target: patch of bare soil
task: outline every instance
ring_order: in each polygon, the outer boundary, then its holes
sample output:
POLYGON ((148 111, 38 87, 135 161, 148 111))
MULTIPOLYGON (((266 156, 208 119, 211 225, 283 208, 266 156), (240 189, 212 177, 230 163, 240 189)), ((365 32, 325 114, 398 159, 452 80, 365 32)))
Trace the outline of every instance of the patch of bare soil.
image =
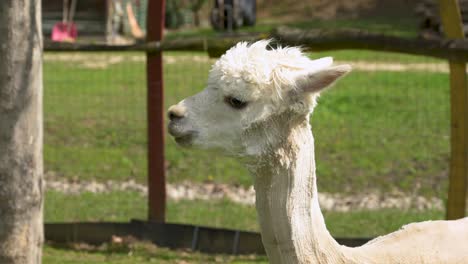
MULTIPOLYGON (((68 54, 50 54, 46 53, 44 56, 44 62, 63 62, 70 63, 77 67, 91 69, 106 69, 110 66, 117 64, 129 62, 145 62, 146 59, 144 54, 138 55, 132 55, 100 54, 66 53, 68 54)), ((214 63, 215 59, 211 59, 207 56, 195 55, 178 55, 174 56, 170 55, 163 56, 163 61, 165 64, 186 63, 214 63)))
POLYGON ((100 54, 74 53, 65 53, 53 54, 45 53, 44 58, 44 62, 60 62, 69 63, 73 65, 81 68, 94 69, 107 69, 109 66, 121 63, 130 62, 145 62, 145 55, 132 55, 130 56, 126 55, 104 54, 106 53, 100 54))
POLYGON ((448 63, 408 63, 386 62, 373 62, 351 61, 337 61, 336 64, 350 64, 354 70, 367 71, 379 71, 402 72, 415 72, 419 71, 433 73, 449 73, 449 68, 448 63))
MULTIPOLYGON (((388 193, 380 193, 376 191, 369 191, 369 192, 353 195, 345 195, 337 193, 333 194, 329 193, 319 193, 319 200, 323 210, 332 211, 345 212, 353 210, 374 210, 386 208, 413 209, 421 210, 430 209, 443 209, 443 201, 437 198, 427 198, 415 195, 411 195, 396 191, 388 193)), ((185 200, 202 200, 209 201, 227 199, 233 202, 245 205, 253 206, 255 203, 255 192, 252 186, 248 188, 243 187, 217 183, 203 183, 183 182, 175 184, 167 184, 167 194, 169 199, 174 201, 185 200)), ((101 193, 107 193, 115 191, 135 191, 146 197, 147 193, 147 187, 132 180, 124 181, 108 181, 104 182, 90 181, 74 181, 58 180, 46 180, 46 189, 73 195, 79 194, 84 192, 101 193)))

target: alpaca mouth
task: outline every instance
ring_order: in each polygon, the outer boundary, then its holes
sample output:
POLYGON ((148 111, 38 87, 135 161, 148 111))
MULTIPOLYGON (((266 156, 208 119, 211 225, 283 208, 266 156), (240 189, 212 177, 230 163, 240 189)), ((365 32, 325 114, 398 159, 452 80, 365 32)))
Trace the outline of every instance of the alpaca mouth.
POLYGON ((169 134, 171 134, 174 138, 177 144, 181 146, 186 147, 191 146, 194 138, 196 134, 196 132, 192 130, 186 131, 184 132, 179 123, 174 122, 170 122, 168 128, 169 134))

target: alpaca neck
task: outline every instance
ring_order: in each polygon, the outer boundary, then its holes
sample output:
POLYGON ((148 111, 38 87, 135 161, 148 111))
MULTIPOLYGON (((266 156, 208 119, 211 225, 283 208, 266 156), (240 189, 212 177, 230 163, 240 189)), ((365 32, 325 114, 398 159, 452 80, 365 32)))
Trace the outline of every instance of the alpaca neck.
POLYGON ((340 263, 344 261, 339 246, 331 236, 326 228, 323 216, 319 207, 316 181, 313 137, 308 120, 299 125, 294 127, 285 141, 270 149, 269 153, 260 156, 259 163, 250 167, 255 177, 256 204, 263 242, 271 263, 340 263))

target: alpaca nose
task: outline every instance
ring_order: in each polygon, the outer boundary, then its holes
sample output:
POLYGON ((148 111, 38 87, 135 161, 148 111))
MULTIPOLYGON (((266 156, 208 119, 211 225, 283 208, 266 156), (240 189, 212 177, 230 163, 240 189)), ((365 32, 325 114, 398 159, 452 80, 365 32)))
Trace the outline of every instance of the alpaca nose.
POLYGON ((178 105, 172 105, 168 110, 168 117, 170 121, 174 121, 179 120, 185 117, 185 109, 182 107, 178 105))

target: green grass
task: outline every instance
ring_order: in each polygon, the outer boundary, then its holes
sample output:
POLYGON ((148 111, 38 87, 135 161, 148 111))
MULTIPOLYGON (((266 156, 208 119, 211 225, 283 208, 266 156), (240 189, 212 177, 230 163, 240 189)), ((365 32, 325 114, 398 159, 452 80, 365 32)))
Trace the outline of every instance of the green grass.
POLYGON ((68 248, 61 247, 45 246, 43 254, 43 264, 102 264, 106 263, 127 264, 152 263, 164 264, 199 263, 228 263, 237 264, 260 263, 267 263, 266 256, 260 256, 251 255, 243 256, 236 256, 205 254, 194 252, 178 250, 169 250, 165 248, 160 248, 148 243, 141 242, 138 242, 122 246, 109 245, 105 245, 98 248, 89 247, 83 248, 72 247, 68 248))
MULTIPOLYGON (((127 222, 131 219, 147 219, 147 202, 146 197, 134 192, 113 192, 105 194, 95 194, 86 192, 78 195, 68 195, 58 192, 50 191, 46 193, 45 210, 45 222, 96 221, 116 221, 127 222)), ((216 227, 224 227, 236 229, 251 230, 257 230, 256 215, 254 207, 238 205, 228 201, 218 201, 209 202, 199 201, 190 201, 168 202, 167 207, 167 222, 192 224, 216 227)))
MULTIPOLYGON (((355 71, 322 97, 312 119, 313 130, 316 136, 319 189, 330 192, 357 191, 370 188, 385 190, 395 187, 408 192, 416 190, 422 194, 444 196, 446 188, 449 151, 449 110, 448 75, 443 73, 407 72, 367 72, 355 71)), ((144 58, 138 54, 111 53, 107 55, 88 53, 81 59, 59 61, 46 56, 45 69, 45 167, 49 174, 70 179, 122 180, 131 178, 141 182, 146 182, 146 132, 144 58), (102 68, 91 68, 86 63, 100 63, 113 60, 119 56, 122 62, 112 63, 102 68)), ((234 160, 222 157, 209 152, 180 149, 167 135, 166 151, 168 180, 172 182, 185 181, 214 181, 249 186, 252 180, 246 170, 234 160)), ((204 88, 211 62, 201 53, 170 53, 165 63, 165 97, 166 107, 204 88)), ((367 52, 337 53, 338 60, 370 60, 375 54, 384 62, 408 63, 423 59, 420 57, 367 52)))
POLYGON ((423 193, 435 193, 442 194, 445 190, 444 182, 441 177, 448 165, 449 114, 448 103, 448 76, 444 74, 373 72, 362 73, 356 72, 336 86, 336 89, 323 96, 313 117, 312 124, 316 137, 319 184, 322 190, 331 191, 339 189, 344 190, 348 187, 361 189, 372 188, 398 187, 403 190, 414 190, 419 184, 423 193))
MULTIPOLYGON (((84 193, 77 195, 67 195, 49 190, 46 194, 45 209, 45 222, 95 221, 114 221, 127 222, 131 219, 146 219, 147 206, 146 198, 137 193, 131 192, 114 192, 103 194, 84 193)), ((380 210, 364 210, 348 212, 337 212, 325 211, 324 214, 328 228, 333 236, 340 237, 373 237, 395 231, 404 224, 432 219, 443 219, 443 212, 434 210, 418 211, 410 210, 382 209, 380 210)), ((181 223, 224 228, 254 231, 258 231, 256 211, 253 206, 240 205, 226 200, 218 201, 203 201, 199 200, 191 201, 183 200, 178 202, 170 201, 167 205, 167 221, 173 223, 181 223)))

